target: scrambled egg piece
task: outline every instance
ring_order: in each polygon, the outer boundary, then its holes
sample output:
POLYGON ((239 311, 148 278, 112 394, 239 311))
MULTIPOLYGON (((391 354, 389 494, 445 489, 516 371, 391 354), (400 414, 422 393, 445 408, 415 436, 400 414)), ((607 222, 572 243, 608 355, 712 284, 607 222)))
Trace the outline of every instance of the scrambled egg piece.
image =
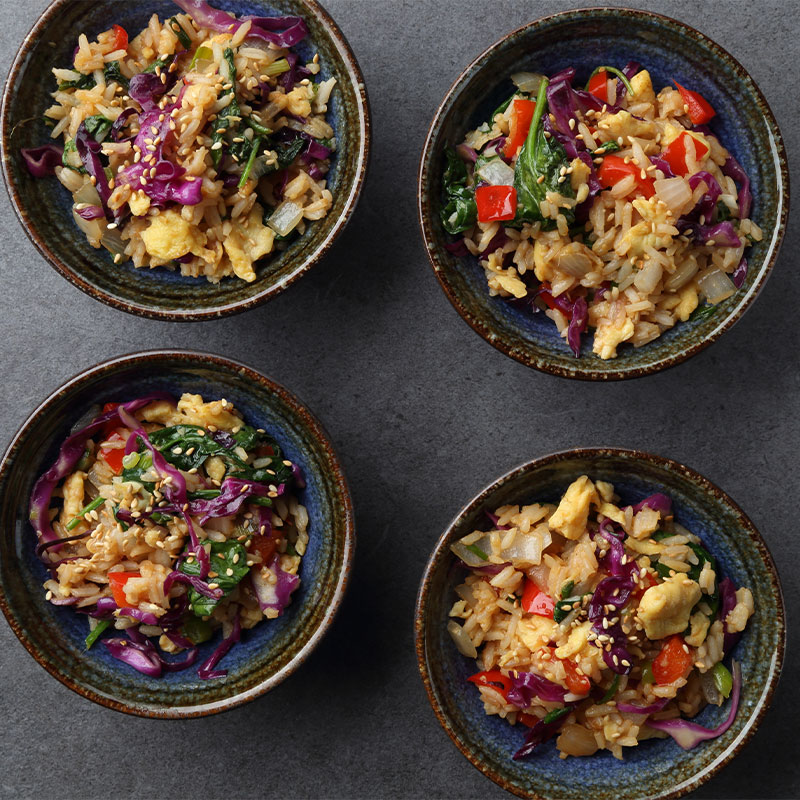
POLYGON ((657 127, 653 121, 635 119, 628 111, 623 110, 606 117, 598 123, 598 129, 607 133, 611 139, 618 140, 621 136, 625 145, 629 143, 627 137, 650 139, 656 138, 657 127))
POLYGON ((652 508, 645 507, 634 516, 633 527, 631 534, 635 539, 644 539, 658 529, 660 518, 660 513, 652 508))
POLYGON ((588 477, 584 475, 574 481, 568 488, 555 512, 548 521, 549 527, 568 539, 576 540, 585 532, 591 503, 597 503, 597 494, 594 486, 588 477))
POLYGON ((633 102, 639 103, 644 102, 654 103, 656 98, 650 76, 648 70, 641 70, 630 79, 631 86, 633 90, 633 102))
POLYGON ((626 527, 626 521, 624 512, 611 502, 603 502, 598 509, 601 514, 624 527, 626 527))
POLYGON ((698 307, 698 294, 694 284, 688 284, 680 289, 679 294, 679 302, 675 310, 676 317, 684 322, 688 320, 693 311, 698 307))
POLYGON ((592 623, 588 621, 572 629, 566 643, 555 650, 555 656, 560 659, 565 659, 570 658, 580 652, 588 643, 588 633, 592 623))
POLYGON ((655 196, 648 200, 642 197, 637 197, 632 204, 641 217, 641 221, 632 226, 623 237, 618 246, 620 254, 626 254, 631 257, 636 257, 642 255, 648 246, 657 249, 666 249, 672 244, 672 235, 667 233, 657 234, 652 232, 655 226, 659 224, 671 224, 669 208, 655 196))
POLYGON ((132 193, 128 202, 131 212, 135 216, 145 216, 150 208, 151 202, 149 196, 140 190, 132 193))
POLYGON ((699 585, 682 574, 677 574, 662 583, 647 590, 642 597, 638 611, 638 617, 644 626, 647 637, 652 640, 660 639, 675 634, 683 632, 689 624, 692 609, 699 600, 702 594, 699 585))
MULTIPOLYGON (((84 482, 87 476, 85 472, 77 471, 68 476, 63 485, 63 492, 64 500, 60 518, 61 524, 65 526, 75 517, 79 514, 84 505, 84 482)), ((86 523, 82 521, 74 532, 81 533, 86 529, 86 523)))
POLYGON ((231 430, 236 427, 242 426, 243 422, 241 418, 231 412, 232 406, 229 402, 220 400, 204 403, 202 396, 185 393, 180 399, 176 407, 164 401, 158 401, 150 404, 141 410, 141 415, 144 421, 158 423, 168 426, 184 424, 195 425, 206 427, 212 425, 221 430, 231 430))
POLYGON ((547 645, 552 639, 558 635, 558 625, 551 619, 537 615, 531 615, 520 619, 516 630, 526 647, 533 652, 542 647, 547 645))
POLYGON ((253 266, 254 262, 271 252, 273 248, 275 235, 274 231, 262 223, 263 211, 260 205, 256 203, 244 223, 238 222, 223 242, 224 247, 236 275, 244 280, 251 282, 255 280, 256 274, 253 266))
POLYGON ((178 210, 169 209, 150 219, 149 225, 141 234, 145 246, 150 255, 166 263, 191 253, 203 257, 208 253, 204 247, 207 241, 206 235, 183 218, 178 210))
POLYGON ((697 612, 691 616, 690 621, 691 627, 691 631, 690 635, 685 637, 685 643, 692 647, 699 647, 705 640, 710 624, 710 620, 707 614, 701 612, 697 612))
POLYGON ((605 360, 615 357, 618 345, 632 337, 635 331, 634 324, 630 318, 624 317, 620 319, 601 320, 596 328, 593 345, 593 352, 605 360))
POLYGON ((311 107, 306 87, 298 86, 287 94, 287 107, 291 114, 306 117, 311 115, 311 107))

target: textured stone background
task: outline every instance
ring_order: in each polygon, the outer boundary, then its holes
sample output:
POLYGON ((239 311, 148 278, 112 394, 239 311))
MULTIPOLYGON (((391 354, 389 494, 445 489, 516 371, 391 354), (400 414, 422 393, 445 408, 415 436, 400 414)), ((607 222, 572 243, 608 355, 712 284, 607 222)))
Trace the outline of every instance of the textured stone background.
MULTIPOLYGON (((420 575, 434 541, 463 503, 502 472, 531 457, 578 445, 616 445, 648 449, 687 463, 730 492, 764 533, 782 574, 791 627, 799 603, 796 456, 798 448, 797 280, 800 227, 795 213, 771 281, 745 318, 710 349, 665 374, 614 385, 589 385, 542 375, 507 358, 469 331, 439 289, 419 237, 415 201, 418 158, 433 109, 464 66, 509 29, 574 4, 525 0, 402 1, 328 0, 327 6, 350 41, 363 67, 372 105, 375 136, 371 169, 357 214, 328 257, 297 285, 261 309, 227 320, 186 326, 141 320, 95 303, 57 275, 28 243, 3 192, 0 198, 3 370, 0 445, 4 446, 32 408, 73 373, 116 354, 166 345, 223 353, 259 368, 299 394, 325 423, 343 458, 357 507, 359 540, 351 588, 331 632, 300 672, 268 695, 220 717, 164 722, 126 717, 88 702, 53 680, 28 656, 4 621, 0 625, 0 795, 11 798, 501 797, 504 793, 465 761, 436 722, 416 670, 411 619, 420 575)), ((699 3, 662 0, 641 5, 696 25, 739 58, 765 92, 782 128, 791 158, 799 152, 797 88, 800 83, 799 3, 731 2, 699 3)), ((787 798, 800 796, 796 735, 800 700, 797 627, 792 627, 783 679, 765 723, 740 756, 694 796, 706 798, 787 798)), ((46 0, 0 0, 0 70, 4 71, 46 0)))

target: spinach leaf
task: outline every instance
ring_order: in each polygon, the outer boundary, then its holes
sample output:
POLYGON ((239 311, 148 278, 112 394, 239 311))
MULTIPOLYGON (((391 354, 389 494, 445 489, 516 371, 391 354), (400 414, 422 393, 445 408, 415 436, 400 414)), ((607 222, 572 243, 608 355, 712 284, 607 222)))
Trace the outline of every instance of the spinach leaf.
POLYGON ((222 110, 213 124, 211 133, 212 143, 212 160, 215 167, 219 167, 223 154, 223 147, 214 147, 218 144, 224 143, 226 133, 233 128, 237 127, 241 114, 240 107, 235 93, 236 77, 236 69, 234 61, 234 51, 230 48, 226 48, 223 55, 228 67, 229 74, 227 82, 232 87, 221 96, 223 97, 229 94, 233 96, 228 106, 222 110))
POLYGON ((563 584, 561 589, 560 596, 562 599, 566 599, 571 593, 574 587, 574 580, 569 580, 563 584))
POLYGON ((102 115, 94 115, 85 119, 84 123, 88 133, 96 142, 101 143, 104 141, 111 129, 113 122, 102 115))
POLYGON ((168 69, 177 56, 169 55, 159 59, 155 60, 142 71, 144 73, 155 73, 157 68, 168 69))
POLYGON ((130 481, 134 481, 140 483, 148 492, 152 493, 155 485, 155 481, 144 481, 141 476, 152 468, 152 457, 143 444, 140 444, 140 450, 138 454, 138 460, 131 466, 127 467, 123 465, 123 469, 121 475, 123 482, 130 481))
POLYGON ((305 140, 299 138, 284 148, 280 148, 277 150, 278 160, 278 166, 281 168, 286 168, 292 164, 302 150, 305 144, 305 140))
POLYGON ((127 91, 129 87, 129 80, 121 74, 119 60, 107 63, 104 69, 104 77, 107 84, 115 82, 127 91))
POLYGON ((190 49, 192 45, 192 40, 174 16, 168 20, 167 24, 177 37, 181 45, 185 49, 190 49))
POLYGON ((693 311, 689 318, 689 321, 703 320, 714 314, 717 310, 717 306, 709 305, 703 305, 705 306, 700 306, 693 311))
POLYGON ((78 79, 70 81, 66 81, 59 83, 58 88, 59 91, 65 91, 71 89, 91 89, 97 84, 92 74, 87 75, 83 75, 78 79))
MULTIPOLYGON (((216 573, 216 577, 209 577, 209 583, 216 583, 224 596, 217 601, 199 593, 194 588, 190 588, 188 595, 191 608, 198 617, 210 616, 214 609, 225 597, 229 595, 238 584, 248 573, 250 569, 247 565, 247 554, 243 545, 234 539, 223 542, 211 542, 210 571, 216 573)), ((200 564, 194 560, 188 564, 185 560, 180 567, 180 571, 188 575, 200 575, 200 564)))
POLYGON ((182 625, 182 634, 196 645, 210 640, 213 636, 213 630, 209 623, 196 616, 189 616, 182 625))
POLYGON ((86 174, 87 172, 83 166, 79 155, 77 151, 77 146, 74 139, 70 139, 65 143, 62 158, 62 165, 81 174, 86 174))
MULTIPOLYGON (((518 212, 514 222, 541 222, 543 230, 552 229, 556 226, 555 220, 543 217, 539 206, 546 198, 547 192, 556 192, 568 197, 575 197, 569 179, 559 182, 562 167, 568 167, 569 163, 563 148, 554 137, 546 138, 543 123, 543 118, 548 106, 546 96, 548 80, 544 77, 540 83, 535 110, 528 135, 518 157, 515 169, 514 185, 517 191, 518 212)), ((566 219, 568 225, 573 225, 575 218, 573 209, 562 208, 560 211, 566 219)))
POLYGON ((562 622, 574 610, 573 606, 577 603, 579 608, 582 598, 586 595, 576 595, 564 598, 556 602, 554 609, 553 620, 558 623, 562 622))
POLYGON ((596 157, 601 157, 607 154, 615 152, 622 149, 616 140, 610 140, 601 145, 593 151, 592 155, 596 157))
POLYGON ((477 207, 474 195, 474 189, 467 186, 468 176, 466 165, 458 156, 453 148, 448 147, 445 152, 447 161, 443 178, 443 185, 445 197, 444 206, 441 212, 441 218, 444 229, 451 234, 456 234, 472 227, 477 219, 477 207))
POLYGON ((500 104, 491 115, 489 119, 490 124, 493 123, 495 117, 499 114, 503 114, 508 108, 513 100, 518 97, 522 96, 520 93, 515 91, 507 100, 500 104))

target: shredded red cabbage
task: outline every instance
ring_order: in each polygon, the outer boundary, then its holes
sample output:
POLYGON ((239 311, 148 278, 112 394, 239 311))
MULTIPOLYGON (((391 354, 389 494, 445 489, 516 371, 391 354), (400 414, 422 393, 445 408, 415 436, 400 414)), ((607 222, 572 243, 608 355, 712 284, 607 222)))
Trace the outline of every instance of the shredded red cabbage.
POLYGON ((99 619, 106 619, 112 616, 117 607, 116 601, 111 597, 101 597, 97 602, 94 611, 89 612, 89 616, 99 619))
POLYGON ((655 155, 650 157, 651 163, 656 166, 656 168, 662 171, 665 178, 672 178, 676 177, 669 163, 660 155, 655 155))
POLYGON ((499 517, 493 513, 485 509, 484 513, 492 523, 496 529, 501 530, 509 530, 511 526, 507 525, 499 525, 499 517))
POLYGON ((101 206, 91 205, 79 209, 75 209, 77 214, 85 220, 91 220, 105 218, 105 212, 101 206))
POLYGON ((743 257, 742 259, 734 272, 731 276, 732 281, 737 288, 740 288, 745 282, 748 270, 748 261, 743 257))
POLYGON ((136 113, 135 109, 129 107, 122 111, 122 112, 112 125, 110 132, 111 141, 118 142, 122 140, 122 131, 132 115, 136 113))
MULTIPOLYGON (((546 722, 547 717, 537 722, 530 730, 523 745, 512 757, 515 761, 521 759, 531 754, 536 747, 553 737, 559 730, 568 714, 565 710, 564 714, 549 722, 546 722)), ((566 706, 566 708, 571 710, 572 706, 566 706)))
POLYGON ((143 611, 138 608, 128 607, 120 608, 120 615, 126 616, 136 620, 143 624, 155 626, 160 624, 158 617, 150 612, 143 611))
MULTIPOLYGON (((141 72, 131 77, 128 95, 141 106, 143 111, 147 113, 157 110, 161 115, 165 112, 159 108, 158 103, 160 99, 176 85, 178 77, 177 73, 169 71, 169 64, 166 64, 161 74, 167 77, 163 82, 161 76, 154 73, 141 72)), ((177 59, 177 55, 172 55, 171 64, 177 59)), ((145 127, 143 123, 141 127, 144 131, 145 127)), ((152 135, 147 136, 152 139, 152 135)))
POLYGON ((738 195, 739 215, 739 219, 745 219, 749 217, 752 207, 752 197, 749 178, 744 170, 739 163, 733 156, 729 156, 722 168, 723 174, 740 184, 738 195))
POLYGON ((102 146, 87 131, 85 123, 81 123, 75 138, 77 151, 83 164, 90 176, 95 179, 95 187, 100 198, 103 209, 107 218, 111 219, 114 215, 109 208, 108 203, 111 195, 111 191, 104 167, 100 158, 102 146))
POLYGON ((513 687, 506 693, 507 701, 521 709, 529 708, 535 696, 546 702, 563 702, 567 692, 563 687, 541 676, 531 672, 518 672, 512 671, 508 674, 513 687))
POLYGON ((103 643, 113 657, 127 664, 142 673, 154 678, 161 677, 163 670, 161 660, 152 645, 148 647, 122 638, 104 639, 103 643))
POLYGON ((690 176, 689 180, 690 188, 694 191, 701 182, 705 183, 708 190, 701 198, 693 209, 683 217, 686 221, 699 222, 701 218, 704 223, 711 221, 716 208, 717 202, 722 193, 721 187, 715 178, 711 174, 706 171, 701 171, 690 176))
POLYGON ((198 670, 198 675, 202 680, 206 680, 218 678, 223 678, 227 676, 227 670, 215 670, 214 668, 228 652, 234 644, 240 641, 241 631, 240 615, 237 607, 233 623, 233 627, 231 632, 228 637, 224 638, 208 659, 202 664, 198 670))
POLYGON ((164 582, 163 591, 166 595, 175 583, 180 583, 189 585, 199 593, 211 599, 218 600, 223 597, 223 592, 220 588, 212 589, 209 587, 208 583, 198 576, 190 575, 177 571, 172 571, 168 575, 164 582))
MULTIPOLYGON (((593 639, 593 644, 601 649, 604 662, 616 674, 626 674, 631 671, 633 660, 625 644, 626 638, 619 620, 612 624, 608 621, 614 612, 618 611, 626 605, 633 591, 633 583, 628 577, 612 576, 602 580, 595 590, 588 607, 588 618, 593 623, 592 630, 599 636, 607 636, 608 640, 593 639), (607 605, 614 610, 610 613, 605 612, 607 605)), ((615 537, 611 536, 609 540, 621 544, 615 537)))
POLYGON ((22 148, 20 151, 26 166, 30 174, 36 178, 41 178, 55 174, 55 168, 62 165, 63 149, 55 144, 49 144, 36 148, 22 148))
POLYGON ((670 497, 662 493, 654 493, 641 501, 633 507, 634 514, 646 507, 659 511, 664 516, 670 515, 672 511, 672 502, 670 497))
POLYGON ((445 249, 458 258, 468 257, 470 253, 466 246, 463 238, 460 238, 455 241, 446 244, 445 249))
POLYGON ((662 711, 666 706, 670 702, 671 698, 663 698, 647 706, 643 706, 627 703, 622 703, 618 702, 616 705, 617 710, 625 713, 644 714, 649 715, 662 711))
POLYGON ((491 253, 505 245, 508 240, 508 237, 503 226, 499 226, 497 233, 492 238, 483 250, 479 252, 479 256, 483 257, 485 254, 491 253))
POLYGON ((732 223, 728 220, 711 225, 703 225, 681 218, 676 223, 676 227, 680 233, 689 236, 699 245, 714 246, 737 247, 742 243, 732 223))
MULTIPOLYGON (((190 503, 190 513, 203 515, 200 521, 201 526, 212 518, 230 516, 237 513, 246 500, 252 497, 264 497, 272 491, 269 486, 251 481, 228 477, 222 482, 220 495, 212 499, 204 500, 195 500, 190 503)), ((275 486, 279 495, 285 491, 285 484, 275 486)))
POLYGON ((728 615, 733 609, 737 603, 735 586, 730 578, 726 577, 719 582, 720 602, 720 609, 719 616, 723 623, 723 630, 724 634, 723 643, 723 652, 727 654, 734 647, 741 637, 741 632, 736 632, 730 631, 726 622, 728 615))
POLYGON ((179 7, 193 18, 199 27, 233 34, 243 24, 248 21, 252 22, 248 37, 258 38, 281 47, 293 47, 309 34, 304 21, 298 17, 260 17, 250 16, 237 19, 223 11, 213 8, 203 0, 173 0, 179 7))
POLYGON ((711 729, 704 728, 698 724, 682 719, 658 720, 648 720, 647 725, 652 728, 666 732, 685 750, 691 750, 703 741, 717 738, 726 732, 732 725, 738 711, 741 689, 741 668, 738 662, 734 661, 732 667, 733 681, 730 710, 725 721, 715 728, 711 729))
POLYGON ((284 609, 290 604, 291 595, 298 587, 300 580, 298 576, 283 571, 280 566, 280 555, 276 552, 267 566, 276 575, 277 580, 274 584, 269 582, 262 577, 261 569, 257 568, 251 571, 251 579, 252 585, 262 611, 269 609, 277 610, 279 616, 283 614, 284 609))
POLYGON ((568 325, 567 332, 567 341, 569 345, 576 357, 580 357, 581 339, 581 335, 586 331, 588 324, 588 305, 586 301, 583 297, 578 297, 573 304, 571 319, 568 325))
POLYGON ((463 161, 473 163, 477 160, 478 154, 474 148, 462 143, 456 147, 456 152, 463 161))

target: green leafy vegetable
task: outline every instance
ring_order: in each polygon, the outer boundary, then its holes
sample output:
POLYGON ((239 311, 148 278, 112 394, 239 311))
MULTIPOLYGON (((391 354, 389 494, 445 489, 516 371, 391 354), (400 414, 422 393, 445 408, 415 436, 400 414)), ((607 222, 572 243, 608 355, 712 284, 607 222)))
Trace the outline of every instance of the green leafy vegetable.
POLYGON ((83 75, 79 78, 74 80, 61 82, 58 86, 58 91, 66 91, 72 89, 91 89, 97 84, 92 74, 88 75, 83 75))
POLYGON ((317 140, 320 145, 330 150, 335 150, 336 145, 335 140, 333 137, 326 139, 321 139, 317 140))
POLYGON ((553 618, 555 622, 560 623, 574 610, 573 606, 577 603, 579 605, 584 595, 574 595, 557 601, 554 608, 553 618))
POLYGON ((305 140, 301 139, 298 139, 293 142, 284 148, 280 148, 277 150, 278 158, 278 166, 281 168, 286 168, 292 164, 302 150, 305 144, 305 140))
POLYGON ((485 561, 488 561, 488 555, 480 548, 476 544, 466 545, 466 549, 468 550, 478 557, 485 561))
POLYGON ((157 69, 168 69, 173 62, 174 56, 169 55, 154 61, 141 71, 144 73, 155 73, 157 69))
POLYGON ((189 66, 189 71, 194 70, 199 61, 210 61, 213 57, 213 52, 209 47, 202 46, 197 49, 189 66))
POLYGON ((250 154, 238 184, 238 188, 242 188, 248 180, 253 168, 253 166, 261 146, 263 140, 261 136, 258 136, 253 143, 250 154))
POLYGON ((179 23, 176 17, 171 17, 167 23, 169 27, 177 37, 182 47, 189 49, 192 44, 192 40, 179 23))
POLYGON ((616 694, 619 687, 620 677, 617 673, 601 699, 596 702, 596 705, 602 705, 608 703, 616 694))
POLYGON ((89 650, 106 629, 113 623, 107 619, 98 621, 93 630, 91 630, 85 640, 85 644, 86 650, 89 650))
POLYGON ((107 84, 115 82, 126 91, 129 89, 129 80, 121 74, 119 61, 113 61, 106 64, 104 71, 104 78, 107 84))
POLYGON ((223 154, 223 148, 214 146, 224 142, 227 133, 238 127, 238 123, 241 116, 240 107, 235 93, 236 77, 236 69, 234 61, 234 51, 230 48, 226 48, 223 55, 228 69, 228 77, 226 85, 230 85, 230 89, 224 92, 221 97, 232 95, 231 101, 227 107, 222 110, 213 124, 211 133, 212 143, 212 160, 216 168, 220 164, 223 154))
POLYGON ((182 627, 182 634, 196 645, 210 640, 213 636, 213 628, 208 622, 203 620, 196 616, 189 616, 184 623, 182 627))
POLYGON ((720 661, 712 668, 712 676, 715 686, 725 699, 729 697, 732 689, 733 681, 731 673, 720 661))
MULTIPOLYGON (((555 220, 542 216, 541 203, 546 200, 547 192, 555 192, 567 197, 575 197, 569 180, 558 181, 562 178, 561 169, 569 166, 565 151, 555 138, 545 136, 543 118, 548 106, 546 96, 548 80, 544 77, 540 83, 535 110, 527 137, 518 157, 515 168, 514 185, 517 191, 518 210, 515 223, 541 221, 543 229, 548 230, 556 226, 555 220)), ((570 208, 561 208, 559 212, 565 216, 568 225, 574 224, 575 219, 574 210, 570 208)))
POLYGON ((509 98, 498 106, 489 118, 490 122, 493 122, 495 117, 499 114, 503 114, 507 110, 511 103, 514 99, 521 96, 519 92, 514 92, 509 98))
POLYGON ((113 122, 102 115, 94 115, 85 119, 84 123, 88 133, 96 142, 101 143, 104 141, 111 129, 113 122))
POLYGON ((571 593, 574 587, 574 580, 570 580, 563 584, 561 590, 560 595, 562 599, 566 599, 571 593))
POLYGON ((542 723, 546 725, 551 723, 555 721, 564 716, 573 710, 571 706, 566 706, 566 707, 554 710, 550 712, 542 719, 542 723))
POLYGON ((77 515, 69 521, 69 523, 65 526, 67 531, 74 530, 80 523, 85 515, 103 505, 105 501, 105 497, 97 497, 79 511, 77 515))
POLYGON ((282 58, 275 61, 263 69, 263 74, 270 76, 276 76, 288 72, 291 68, 287 59, 286 58, 282 58))
MULTIPOLYGON (((199 593, 194 588, 190 588, 188 594, 190 606, 197 617, 209 616, 224 597, 228 596, 238 584, 248 573, 250 569, 247 565, 247 554, 245 548, 235 538, 224 542, 211 542, 210 571, 216 573, 216 577, 209 577, 209 584, 216 584, 223 593, 223 597, 218 600, 213 599, 199 593)), ((197 560, 189 562, 185 561, 180 565, 180 571, 186 574, 199 576, 201 568, 197 560)))
POLYGON ((727 220, 732 219, 732 214, 729 208, 723 201, 719 201, 716 206, 716 222, 726 221, 727 220))
POLYGON ((83 166, 79 155, 77 151, 77 146, 74 139, 70 139, 65 143, 62 158, 62 165, 65 167, 82 174, 86 174, 86 170, 83 166))
POLYGON ((703 320, 714 314, 717 310, 717 306, 707 305, 698 307, 690 316, 689 321, 703 320))
POLYGON ((652 669, 652 662, 646 662, 642 668, 642 674, 641 683, 655 683, 655 680, 652 669))
POLYGON ((244 120, 244 124, 251 128, 258 135, 264 137, 269 136, 272 132, 272 130, 262 125, 256 121, 251 117, 249 117, 244 120))
POLYGON ((467 186, 468 176, 466 165, 458 156, 453 148, 448 147, 445 152, 447 161, 443 178, 443 185, 445 197, 444 206, 441 212, 441 218, 444 229, 451 234, 456 234, 470 228, 475 225, 477 218, 477 207, 473 189, 467 186))
POLYGON ((607 154, 619 151, 621 148, 616 140, 611 140, 604 143, 594 150, 592 154, 597 157, 601 157, 607 154))

